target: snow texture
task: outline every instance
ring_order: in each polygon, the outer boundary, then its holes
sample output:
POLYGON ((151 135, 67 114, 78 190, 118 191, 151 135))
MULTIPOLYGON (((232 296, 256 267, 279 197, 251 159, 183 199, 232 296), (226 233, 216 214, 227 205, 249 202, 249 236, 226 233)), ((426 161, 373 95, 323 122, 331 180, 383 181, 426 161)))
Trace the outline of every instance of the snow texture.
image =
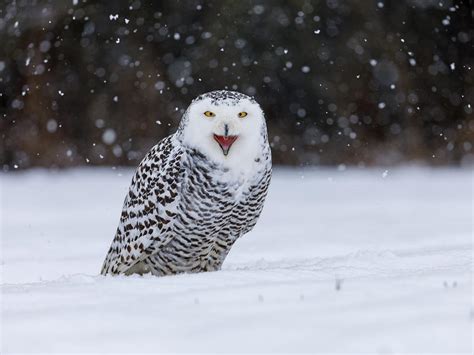
POLYGON ((97 275, 114 234, 125 194, 132 175, 132 170, 81 169, 62 172, 34 171, 1 175, 2 229, 2 314, 1 353, 26 352, 281 352, 446 353, 471 353, 473 332, 472 279, 472 170, 406 168, 394 170, 276 170, 262 217, 254 230, 236 243, 221 271, 159 278, 147 276, 105 278, 97 275))

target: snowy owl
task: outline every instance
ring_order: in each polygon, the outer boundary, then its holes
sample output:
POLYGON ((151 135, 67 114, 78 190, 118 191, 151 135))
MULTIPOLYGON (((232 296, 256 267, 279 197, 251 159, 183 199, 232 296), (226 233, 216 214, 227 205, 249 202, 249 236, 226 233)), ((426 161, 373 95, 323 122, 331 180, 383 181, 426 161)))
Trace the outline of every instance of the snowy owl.
POLYGON ((161 141, 149 151, 137 169, 125 200, 118 228, 102 267, 101 275, 138 274, 150 273, 157 276, 188 272, 216 271, 220 269, 234 242, 254 227, 263 207, 271 177, 271 155, 263 111, 254 99, 241 93, 223 90, 206 93, 193 100, 183 116, 177 131, 161 141))

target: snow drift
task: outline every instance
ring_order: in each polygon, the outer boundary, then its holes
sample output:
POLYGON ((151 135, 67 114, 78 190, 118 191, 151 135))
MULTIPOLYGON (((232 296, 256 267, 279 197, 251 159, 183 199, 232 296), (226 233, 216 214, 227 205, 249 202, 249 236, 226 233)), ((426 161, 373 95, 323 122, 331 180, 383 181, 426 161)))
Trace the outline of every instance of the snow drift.
POLYGON ((2 228, 1 285, 2 353, 25 352, 248 352, 414 352, 471 353, 473 310, 472 301, 472 172, 468 170, 413 169, 381 170, 276 170, 264 211, 256 229, 236 243, 220 272, 154 278, 149 276, 105 278, 97 275, 117 225, 122 204, 132 174, 132 170, 81 169, 62 172, 34 171, 1 175, 2 228))

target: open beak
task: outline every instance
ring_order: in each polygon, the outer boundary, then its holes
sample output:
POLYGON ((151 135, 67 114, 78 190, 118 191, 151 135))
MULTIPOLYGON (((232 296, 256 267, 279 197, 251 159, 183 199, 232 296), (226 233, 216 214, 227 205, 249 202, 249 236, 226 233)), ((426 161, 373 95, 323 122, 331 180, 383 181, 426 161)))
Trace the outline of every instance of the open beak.
POLYGON ((214 134, 214 138, 220 146, 222 150, 224 155, 227 156, 230 149, 233 143, 237 140, 238 136, 222 136, 214 134))

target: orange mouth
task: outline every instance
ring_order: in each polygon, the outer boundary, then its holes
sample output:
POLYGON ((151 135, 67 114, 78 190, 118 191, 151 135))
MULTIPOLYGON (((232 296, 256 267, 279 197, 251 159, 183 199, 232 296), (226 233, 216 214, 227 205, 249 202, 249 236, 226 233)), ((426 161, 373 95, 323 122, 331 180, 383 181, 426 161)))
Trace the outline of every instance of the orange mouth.
POLYGON ((236 140, 237 140, 238 136, 222 136, 214 134, 214 138, 216 141, 220 146, 222 150, 224 155, 227 156, 230 149, 230 148, 236 140))

